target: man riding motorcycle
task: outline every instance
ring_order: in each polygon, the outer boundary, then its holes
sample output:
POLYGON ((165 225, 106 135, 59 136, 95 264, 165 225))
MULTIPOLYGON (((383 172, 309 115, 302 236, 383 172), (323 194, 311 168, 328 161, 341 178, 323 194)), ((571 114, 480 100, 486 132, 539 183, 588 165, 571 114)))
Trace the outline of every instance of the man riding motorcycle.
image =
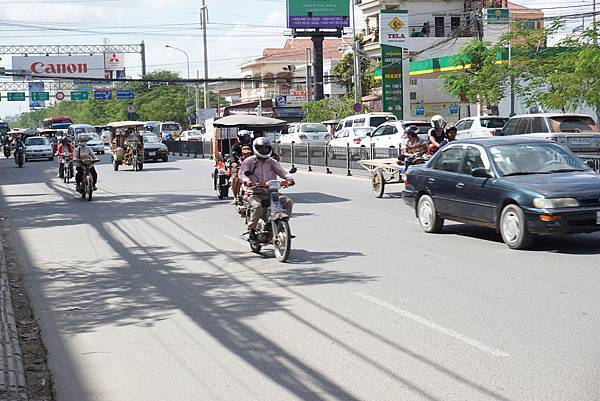
POLYGON ((239 197, 241 186, 241 182, 238 176, 239 168, 243 154, 243 148, 251 145, 252 143, 251 132, 246 130, 240 130, 238 133, 238 142, 231 147, 230 156, 228 163, 231 170, 232 184, 232 190, 234 198, 232 204, 238 204, 240 201, 239 197))
MULTIPOLYGON (((65 136, 63 136, 59 144, 57 149, 57 153, 59 157, 59 169, 57 177, 64 178, 64 167, 69 165, 68 162, 73 160, 74 149, 69 139, 65 136), (62 160, 64 157, 64 161, 62 160)), ((72 176, 72 171, 70 173, 72 176)))
POLYGON ((83 178, 83 164, 91 164, 89 168, 91 174, 93 178, 93 191, 97 190, 96 186, 97 180, 97 173, 92 163, 94 161, 99 160, 95 153, 87 146, 87 142, 92 139, 89 135, 83 134, 78 135, 78 145, 74 152, 75 160, 78 163, 76 168, 77 172, 75 177, 76 181, 76 188, 79 189, 83 178))
MULTIPOLYGON (((272 158, 272 146, 271 141, 267 138, 262 137, 255 140, 253 144, 253 149, 254 155, 245 159, 241 166, 239 174, 239 178, 245 186, 245 192, 249 194, 248 201, 251 207, 251 214, 248 225, 250 242, 258 242, 256 229, 263 212, 262 202, 268 200, 270 195, 267 185, 268 181, 275 180, 279 177, 288 181, 290 185, 294 185, 294 180, 290 173, 284 170, 280 163, 272 158)), ((279 199, 281 204, 287 212, 290 217, 292 213, 293 203, 287 196, 279 195, 279 199)))

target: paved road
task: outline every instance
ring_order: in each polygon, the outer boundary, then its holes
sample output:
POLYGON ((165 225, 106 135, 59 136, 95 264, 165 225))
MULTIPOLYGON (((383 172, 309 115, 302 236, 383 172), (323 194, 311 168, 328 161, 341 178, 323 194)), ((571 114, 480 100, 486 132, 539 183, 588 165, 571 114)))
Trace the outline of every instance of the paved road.
POLYGON ((396 193, 382 200, 373 199, 366 179, 298 173, 296 186, 290 193, 296 204, 292 228, 297 236, 290 264, 278 264, 267 251, 263 257, 251 254, 239 236, 244 228, 230 205, 217 199, 210 189, 210 161, 183 160, 147 165, 145 172, 111 171, 110 164, 99 164, 100 188, 92 204, 78 199, 74 191, 55 179, 52 162, 28 163, 24 169, 16 169, 11 160, 0 160, 0 190, 14 245, 23 264, 30 294, 48 348, 59 401, 207 400, 600 400, 600 306, 600 235, 541 240, 531 252, 510 251, 493 231, 456 224, 448 226, 442 235, 425 235, 396 193))

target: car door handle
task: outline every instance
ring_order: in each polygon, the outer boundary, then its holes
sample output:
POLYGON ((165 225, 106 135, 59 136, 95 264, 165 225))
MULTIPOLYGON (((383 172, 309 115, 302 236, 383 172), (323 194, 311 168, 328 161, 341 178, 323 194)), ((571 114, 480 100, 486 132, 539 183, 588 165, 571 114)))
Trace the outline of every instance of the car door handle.
POLYGON ((456 188, 458 189, 462 189, 464 187, 464 183, 458 183, 457 185, 456 183, 456 188))
POLYGON ((429 178, 428 181, 428 183, 434 183, 435 181, 435 179, 433 178, 429 178))

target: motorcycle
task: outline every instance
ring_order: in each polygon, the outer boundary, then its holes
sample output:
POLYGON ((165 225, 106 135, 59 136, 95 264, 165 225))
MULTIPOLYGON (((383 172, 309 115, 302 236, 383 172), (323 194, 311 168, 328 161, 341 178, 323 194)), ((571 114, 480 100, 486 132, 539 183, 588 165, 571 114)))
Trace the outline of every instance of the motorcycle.
POLYGON ((92 201, 92 195, 94 191, 93 177, 91 173, 91 166, 99 160, 95 160, 88 163, 81 163, 83 171, 82 179, 80 185, 77 190, 81 195, 82 199, 88 199, 88 201, 92 201))
MULTIPOLYGON (((269 199, 262 201, 263 213, 256 229, 257 241, 251 241, 247 238, 253 253, 259 253, 264 245, 273 245, 276 257, 280 262, 284 263, 288 260, 291 248, 291 241, 292 237, 289 222, 289 216, 280 201, 279 196, 280 189, 289 187, 290 183, 286 181, 271 180, 266 183, 269 190, 269 199)), ((245 197, 243 203, 245 221, 248 225, 251 215, 251 205, 245 197)), ((246 175, 251 176, 253 172, 247 171, 246 175)))
POLYGON ((212 174, 214 189, 217 193, 219 199, 221 200, 228 197, 229 193, 229 189, 231 186, 231 169, 226 167, 226 163, 222 161, 218 161, 214 170, 212 174))
POLYGON ((23 144, 19 144, 16 148, 14 153, 15 161, 19 168, 22 168, 25 161, 25 147, 23 144))
POLYGON ((9 144, 4 144, 3 147, 3 151, 5 158, 9 159, 11 152, 11 148, 9 144))
POLYGON ((68 152, 64 152, 60 157, 59 166, 59 177, 63 178, 64 182, 68 184, 70 180, 74 176, 73 167, 73 163, 68 152))

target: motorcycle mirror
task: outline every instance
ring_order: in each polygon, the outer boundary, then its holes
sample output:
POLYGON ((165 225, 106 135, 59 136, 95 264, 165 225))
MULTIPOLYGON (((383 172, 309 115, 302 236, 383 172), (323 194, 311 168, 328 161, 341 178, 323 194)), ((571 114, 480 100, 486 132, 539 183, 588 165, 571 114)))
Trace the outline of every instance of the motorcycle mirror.
POLYGON ((297 172, 297 168, 296 167, 292 167, 289 171, 290 174, 293 174, 297 172))

